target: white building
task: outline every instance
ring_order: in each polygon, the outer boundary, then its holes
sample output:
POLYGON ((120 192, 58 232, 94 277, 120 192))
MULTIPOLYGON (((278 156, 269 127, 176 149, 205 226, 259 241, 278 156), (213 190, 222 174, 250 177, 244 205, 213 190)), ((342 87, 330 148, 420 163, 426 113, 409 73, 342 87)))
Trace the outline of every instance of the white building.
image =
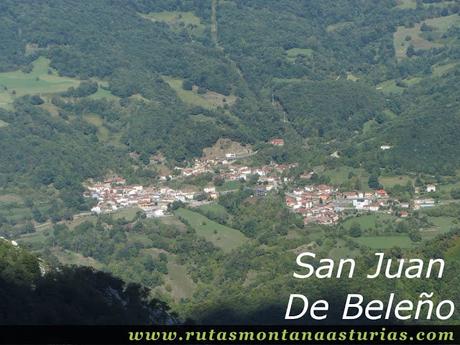
POLYGON ((101 212, 101 208, 98 206, 94 206, 96 207, 91 208, 91 212, 96 214, 100 214, 101 212))
POLYGON ((436 186, 434 184, 430 184, 426 186, 426 192, 436 192, 436 186))
POLYGON ((353 200, 353 205, 357 210, 361 210, 365 208, 365 206, 368 206, 370 202, 368 199, 355 199, 357 200, 353 200))

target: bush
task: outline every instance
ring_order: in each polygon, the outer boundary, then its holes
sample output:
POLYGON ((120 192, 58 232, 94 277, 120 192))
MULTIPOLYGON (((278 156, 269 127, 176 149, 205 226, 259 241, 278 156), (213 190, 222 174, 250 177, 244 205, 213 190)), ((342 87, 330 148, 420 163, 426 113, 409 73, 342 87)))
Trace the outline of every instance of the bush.
POLYGON ((453 189, 450 193, 452 198, 455 199, 460 199, 460 189, 453 189))
POLYGON ((361 236, 362 235, 362 231, 360 225, 357 223, 353 223, 350 228, 349 231, 350 236, 354 237, 356 238, 361 236))
POLYGON ((193 83, 189 80, 184 80, 182 84, 182 88, 185 90, 192 90, 193 88, 193 83))

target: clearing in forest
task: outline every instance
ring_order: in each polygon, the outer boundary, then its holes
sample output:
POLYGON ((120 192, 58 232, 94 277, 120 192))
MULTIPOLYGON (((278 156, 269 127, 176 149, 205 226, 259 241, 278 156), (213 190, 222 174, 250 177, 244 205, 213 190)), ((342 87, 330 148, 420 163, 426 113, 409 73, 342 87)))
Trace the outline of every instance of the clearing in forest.
POLYGON ((192 90, 185 90, 183 87, 183 80, 178 78, 168 77, 164 76, 163 79, 168 83, 171 88, 175 90, 178 96, 183 102, 194 106, 198 106, 209 109, 213 109, 221 106, 222 108, 225 104, 232 105, 236 101, 236 97, 233 95, 226 96, 212 91, 207 90, 203 93, 198 92, 198 87, 194 85, 192 90))
POLYGON ((33 62, 33 67, 31 73, 26 73, 20 70, 9 72, 0 73, 0 107, 10 108, 15 98, 28 94, 33 95, 40 95, 44 96, 49 94, 66 91, 70 87, 77 87, 80 82, 78 79, 59 76, 56 71, 49 66, 50 60, 43 57, 40 57, 33 62))

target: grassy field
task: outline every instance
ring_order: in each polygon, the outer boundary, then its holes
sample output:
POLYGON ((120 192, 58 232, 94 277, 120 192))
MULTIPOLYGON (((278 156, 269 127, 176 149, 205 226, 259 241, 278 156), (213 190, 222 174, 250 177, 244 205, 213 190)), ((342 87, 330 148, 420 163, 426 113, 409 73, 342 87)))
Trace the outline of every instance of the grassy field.
POLYGON ((446 259, 460 261, 460 237, 457 237, 453 239, 453 246, 448 249, 446 253, 446 259))
MULTIPOLYGON (((426 19, 426 20, 422 22, 435 29, 430 34, 434 36, 434 41, 429 41, 424 33, 420 30, 422 23, 417 23, 411 29, 403 26, 398 26, 397 30, 394 34, 394 46, 397 58, 401 59, 406 57, 407 49, 411 44, 415 50, 426 50, 443 46, 442 41, 439 41, 440 36, 452 27, 460 27, 460 16, 456 14, 446 16, 426 19), (405 39, 410 36, 409 40, 405 39)), ((403 1, 400 5, 408 6, 413 3, 409 0, 403 1)))
POLYGON ((45 233, 42 230, 41 232, 37 232, 21 236, 22 237, 18 239, 14 239, 21 245, 25 245, 29 247, 33 250, 38 250, 43 249, 43 245, 46 239, 45 233))
POLYGON ((140 14, 143 18, 148 19, 155 22, 163 22, 167 24, 175 31, 179 31, 183 28, 187 28, 191 34, 198 36, 202 35, 204 33, 205 27, 201 22, 200 18, 196 16, 193 12, 173 11, 164 11, 162 12, 152 12, 148 14, 140 14))
POLYGON ((184 90, 182 87, 183 80, 175 78, 169 77, 164 76, 163 78, 169 85, 169 86, 175 90, 179 98, 184 102, 196 106, 200 106, 209 109, 213 109, 219 106, 224 106, 226 103, 230 105, 234 103, 236 99, 236 97, 232 95, 228 96, 223 95, 215 92, 209 91, 203 94, 198 94, 196 85, 193 88, 193 90, 184 90))
POLYGON ((439 185, 439 190, 440 192, 449 194, 452 190, 456 189, 460 189, 460 182, 455 182, 457 183, 452 183, 441 185, 439 185))
POLYGON ((449 217, 446 216, 442 217, 429 217, 429 221, 432 223, 443 232, 445 232, 449 231, 451 227, 455 226, 454 220, 455 222, 456 218, 454 217, 449 217))
POLYGON ((397 86, 395 80, 388 80, 378 84, 376 87, 376 89, 386 94, 402 94, 404 90, 404 88, 397 86))
POLYGON ((432 7, 434 7, 443 8, 448 6, 451 5, 455 4, 457 0, 444 0, 444 1, 428 3, 423 3, 422 1, 423 7, 427 8, 432 7))
POLYGON ((453 63, 449 63, 440 65, 434 65, 432 68, 432 72, 433 76, 437 76, 438 77, 442 76, 447 73, 458 64, 455 62, 451 62, 453 63))
POLYGON ((215 222, 202 215, 187 209, 182 208, 175 211, 175 215, 183 219, 189 223, 191 227, 195 229, 198 235, 203 237, 217 246, 228 252, 246 242, 248 239, 239 231, 215 222))
POLYGON ((334 247, 329 251, 328 256, 329 257, 333 259, 349 258, 358 256, 359 254, 359 250, 355 249, 351 249, 347 247, 346 242, 345 240, 339 239, 334 247))
POLYGON ((14 221, 20 223, 29 218, 33 216, 32 215, 30 208, 24 206, 22 197, 16 194, 10 193, 6 193, 1 195, 0 196, 0 215, 4 217, 10 221, 14 221))
POLYGON ((6 194, 1 194, 0 197, 0 203, 4 202, 5 203, 9 203, 13 202, 20 203, 24 200, 19 196, 20 195, 8 193, 6 194))
POLYGON ((58 259, 60 263, 64 265, 68 265, 87 266, 92 267, 98 270, 101 270, 105 267, 102 263, 90 257, 86 257, 80 254, 66 249, 58 248, 53 248, 52 252, 58 259))
POLYGON ((356 76, 350 72, 347 72, 347 80, 354 81, 358 81, 359 79, 360 78, 356 76))
POLYGON ((396 217, 386 214, 378 214, 375 213, 371 214, 362 215, 357 217, 353 217, 346 219, 343 223, 344 229, 349 229, 352 224, 356 223, 360 225, 361 229, 366 230, 374 230, 379 227, 381 223, 396 220, 396 217))
POLYGON ((444 33, 448 31, 448 29, 454 26, 456 27, 460 27, 460 16, 456 14, 455 14, 447 16, 432 18, 425 20, 424 22, 428 25, 435 28, 435 30, 441 32, 439 33, 444 33))
POLYGON ((398 4, 396 7, 400 9, 415 9, 417 5, 416 2, 416 0, 398 0, 398 4))
MULTIPOLYGON (((401 94, 406 89, 403 87, 399 87, 401 86, 396 85, 396 80, 392 79, 383 82, 377 85, 376 89, 386 94, 401 94)), ((415 77, 411 77, 413 78, 408 78, 403 80, 404 83, 409 87, 421 81, 422 79, 423 78, 415 77)))
POLYGON ((129 221, 135 220, 134 219, 135 217, 137 212, 141 210, 140 209, 136 207, 131 207, 133 208, 127 208, 121 209, 113 213, 112 212, 114 219, 119 219, 124 218, 129 221))
POLYGON ((217 203, 210 203, 212 204, 207 204, 203 205, 198 208, 199 209, 205 212, 207 212, 218 215, 228 215, 228 213, 226 209, 224 207, 217 203))
POLYGON ((427 50, 432 48, 441 47, 442 45, 438 43, 429 41, 422 37, 420 28, 422 23, 417 23, 413 28, 407 28, 403 26, 398 26, 397 30, 394 34, 394 47, 397 59, 401 59, 407 57, 406 53, 409 46, 413 45, 415 50, 427 50), (411 39, 409 40, 405 40, 408 35, 411 39))
POLYGON ((29 73, 25 73, 19 70, 11 72, 0 73, 0 107, 10 107, 15 97, 22 96, 28 94, 38 94, 43 96, 54 93, 65 91, 70 87, 75 87, 79 85, 79 80, 72 78, 62 77, 58 76, 56 71, 50 69, 49 65, 50 61, 43 57, 39 57, 33 64, 33 70, 29 73), (52 74, 47 74, 49 70, 52 74))
POLYGON ((168 254, 168 262, 167 266, 168 270, 168 274, 166 275, 165 280, 164 286, 170 286, 171 290, 170 294, 177 300, 185 298, 190 298, 195 290, 196 285, 188 275, 187 271, 185 266, 177 264, 173 261, 174 256, 168 254))
POLYGON ((379 181, 384 187, 385 188, 390 188, 396 186, 394 185, 399 185, 404 186, 409 182, 413 183, 413 179, 409 176, 405 175, 400 175, 402 176, 387 176, 381 177, 380 176, 379 181))
POLYGON ((94 114, 87 114, 83 116, 83 119, 87 122, 97 127, 98 131, 97 132, 97 136, 99 140, 104 141, 108 141, 110 136, 110 132, 103 124, 103 120, 100 115, 94 114))
POLYGON ((98 88, 97 92, 89 96, 88 97, 88 98, 96 100, 104 99, 111 100, 119 100, 119 97, 113 95, 110 91, 106 89, 108 87, 108 83, 103 81, 98 81, 98 88))
POLYGON ((414 243, 410 240, 408 236, 364 236, 353 240, 362 245, 368 246, 369 248, 376 249, 387 249, 395 247, 406 248, 414 247, 414 243))
POLYGON ((313 50, 308 48, 293 48, 286 51, 288 60, 293 61, 299 56, 304 56, 308 57, 312 55, 313 54, 313 50))
POLYGON ((362 184, 362 190, 368 190, 367 182, 369 177, 368 173, 364 169, 358 168, 358 169, 350 167, 345 166, 341 166, 338 168, 330 170, 326 170, 320 174, 327 176, 331 179, 331 184, 339 185, 348 181, 349 174, 352 173, 361 180, 362 184))
POLYGON ((104 125, 104 121, 102 117, 96 114, 83 114, 83 119, 87 122, 97 127, 97 136, 100 141, 105 142, 109 142, 115 146, 123 146, 121 139, 121 133, 112 132, 104 125))
POLYGON ((333 24, 331 24, 326 27, 326 31, 329 32, 337 31, 345 28, 351 24, 353 24, 353 22, 349 21, 342 21, 344 22, 340 22, 333 24))
POLYGON ((237 181, 225 181, 223 185, 221 186, 216 187, 217 191, 223 191, 236 190, 241 186, 241 182, 237 181))
POLYGON ((184 298, 190 298, 195 290, 196 286, 188 273, 186 266, 178 263, 178 257, 174 254, 168 252, 162 249, 154 248, 146 248, 141 250, 143 254, 148 254, 157 259, 158 259, 160 253, 166 254, 168 260, 167 264, 168 272, 164 277, 164 282, 162 286, 157 288, 157 290, 172 297, 177 302, 184 298))

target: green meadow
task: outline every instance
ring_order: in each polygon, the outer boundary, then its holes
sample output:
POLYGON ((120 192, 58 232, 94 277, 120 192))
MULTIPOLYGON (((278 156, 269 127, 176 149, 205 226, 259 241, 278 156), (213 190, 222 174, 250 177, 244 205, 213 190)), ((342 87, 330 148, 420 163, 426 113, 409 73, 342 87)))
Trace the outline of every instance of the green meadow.
POLYGON ((73 78, 63 77, 59 76, 56 71, 49 66, 50 60, 44 57, 40 57, 33 62, 33 70, 29 73, 25 73, 20 70, 0 73, 0 107, 10 108, 15 98, 26 94, 46 96, 49 94, 65 91, 70 87, 77 87, 79 84, 79 80, 73 78))
POLYGON ((446 258, 449 260, 453 260, 460 261, 460 237, 456 237, 453 242, 453 245, 447 250, 446 254, 446 258))
POLYGON ((228 212, 227 211, 224 207, 217 203, 212 203, 210 204, 206 204, 199 207, 197 208, 200 210, 204 212, 209 213, 220 216, 228 216, 228 212))
POLYGON ((102 81, 98 81, 98 88, 97 92, 93 94, 88 96, 88 98, 96 100, 104 99, 111 100, 119 100, 119 97, 118 97, 114 95, 107 89, 108 85, 108 82, 102 81))
POLYGON ((313 54, 313 50, 308 48, 293 48, 286 51, 288 60, 293 61, 299 56, 302 56, 309 57, 313 54))
POLYGON ((398 3, 396 7, 400 9, 415 9, 417 5, 416 2, 416 0, 398 0, 397 3, 398 3))
POLYGON ((178 32, 184 28, 186 28, 192 35, 196 36, 200 36, 204 34, 205 29, 205 25, 202 24, 199 17, 196 16, 193 12, 189 11, 188 12, 182 11, 164 11, 160 12, 153 12, 146 14, 139 14, 144 18, 150 20, 154 22, 162 22, 168 24, 172 30, 178 32))
POLYGON ((248 239, 239 231, 213 221, 202 215, 188 209, 181 208, 175 211, 175 215, 189 224, 197 233, 197 235, 202 236, 210 242, 228 252, 244 244, 248 239))
POLYGON ((164 76, 163 78, 169 85, 173 89, 174 89, 178 96, 183 102, 194 106, 198 106, 209 109, 213 109, 219 106, 224 106, 226 103, 230 105, 234 103, 236 99, 234 95, 225 96, 216 92, 208 91, 202 94, 198 94, 198 89, 195 85, 192 90, 184 90, 182 86, 183 82, 182 79, 164 76))
POLYGON ((412 242, 408 236, 400 236, 394 235, 392 236, 365 236, 358 238, 354 239, 354 241, 362 245, 364 245, 372 249, 389 249, 394 247, 405 248, 410 248, 414 246, 414 242, 412 242))
POLYGON ((435 28, 435 30, 440 31, 438 32, 444 33, 448 31, 451 27, 459 27, 460 25, 460 15, 456 14, 452 14, 452 15, 440 17, 432 18, 425 20, 424 22, 428 25, 435 28))
POLYGON ((187 269, 184 265, 180 265, 175 262, 175 256, 171 254, 168 254, 168 262, 167 266, 168 270, 168 273, 165 278, 165 282, 163 285, 171 288, 171 295, 175 297, 176 300, 193 297, 192 295, 196 287, 196 285, 187 273, 187 269))
POLYGON ((394 185, 399 185, 403 186, 407 185, 408 182, 413 183, 413 179, 409 176, 405 175, 401 175, 399 176, 383 176, 379 178, 379 182, 385 187, 383 188, 390 188, 396 186, 394 185))
POLYGON ((351 225, 356 223, 360 226, 362 230, 377 230, 382 227, 385 223, 394 222, 397 218, 391 215, 379 213, 373 213, 371 214, 361 215, 354 217, 349 218, 344 221, 343 225, 345 229, 350 229, 351 225))
POLYGON ((236 190, 242 185, 241 182, 233 180, 234 181, 225 181, 223 185, 222 186, 218 186, 216 187, 217 191, 225 191, 236 190))

